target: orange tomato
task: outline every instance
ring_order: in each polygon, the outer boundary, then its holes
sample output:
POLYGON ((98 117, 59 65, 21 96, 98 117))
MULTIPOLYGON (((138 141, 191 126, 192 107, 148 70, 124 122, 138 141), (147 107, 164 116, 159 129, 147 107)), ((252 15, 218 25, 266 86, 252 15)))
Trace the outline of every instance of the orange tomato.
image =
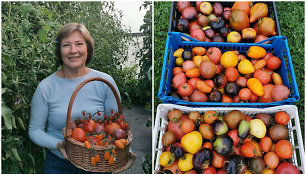
POLYGON ((128 144, 127 143, 127 140, 125 139, 119 139, 120 142, 124 145, 128 144))
POLYGON ((213 88, 203 81, 202 80, 198 80, 197 79, 196 84, 197 89, 201 91, 202 92, 206 93, 210 93, 211 92, 213 88))
POLYGON ((254 66, 254 68, 255 70, 260 69, 262 69, 266 64, 266 60, 262 59, 258 61, 257 61, 254 66))
POLYGON ((108 164, 111 165, 114 163, 114 156, 110 156, 110 158, 108 160, 108 164))
POLYGON ((200 76, 200 72, 199 68, 192 68, 194 69, 190 69, 186 71, 186 76, 190 78, 195 78, 200 76))
POLYGON ((282 140, 278 141, 275 145, 275 151, 277 155, 281 158, 286 159, 288 159, 292 157, 293 152, 291 144, 288 140, 282 140))
POLYGON ((289 122, 290 118, 290 117, 287 113, 283 111, 280 111, 275 114, 275 119, 276 123, 280 124, 285 125, 289 122))
POLYGON ((203 47, 194 47, 192 50, 192 52, 193 54, 202 56, 203 55, 206 53, 206 49, 203 47))
POLYGON ((117 140, 116 139, 115 144, 119 149, 124 149, 124 145, 120 142, 122 141, 117 140))
POLYGON ((277 73, 272 73, 272 80, 275 85, 279 84, 282 85, 283 85, 283 82, 281 76, 277 73))
POLYGON ((84 145, 87 149, 90 149, 91 147, 90 143, 87 141, 86 142, 85 140, 84 145))
POLYGON ((92 166, 96 166, 96 164, 95 157, 91 157, 91 164, 92 166))
POLYGON ((230 97, 224 94, 223 93, 221 102, 224 103, 233 103, 233 99, 230 97))
POLYGON ((269 152, 271 150, 272 146, 272 141, 270 137, 264 137, 260 139, 260 143, 259 143, 261 148, 263 152, 269 152))
POLYGON ((179 73, 183 73, 183 69, 180 67, 174 67, 172 71, 173 76, 179 73))
POLYGON ((271 169, 275 169, 278 165, 279 163, 279 158, 275 152, 268 152, 264 157, 264 161, 267 166, 271 169))
POLYGON ((211 124, 218 118, 218 114, 214 111, 209 111, 205 112, 205 113, 203 117, 204 117, 204 122, 208 124, 211 124))
POLYGON ((110 154, 109 151, 105 151, 104 155, 104 159, 107 160, 110 158, 110 154))
POLYGON ((226 76, 228 81, 236 81, 236 79, 237 79, 239 74, 237 69, 233 67, 228 67, 230 68, 226 68, 225 71, 225 76, 226 76))
POLYGON ((213 156, 212 165, 217 168, 222 168, 224 165, 226 158, 223 156, 219 154, 214 151, 213 152, 213 156))
POLYGON ((211 149, 212 151, 213 147, 212 143, 208 142, 205 142, 202 147, 205 148, 211 149))
POLYGON ((99 155, 95 155, 95 157, 94 157, 96 162, 98 162, 96 163, 100 162, 100 156, 99 155))
POLYGON ((255 152, 255 156, 260 157, 262 157, 262 150, 258 142, 256 141, 252 141, 251 143, 253 144, 256 150, 255 152))
POLYGON ((181 130, 185 133, 187 133, 192 132, 195 128, 195 124, 191 119, 187 119, 183 121, 181 126, 181 130))

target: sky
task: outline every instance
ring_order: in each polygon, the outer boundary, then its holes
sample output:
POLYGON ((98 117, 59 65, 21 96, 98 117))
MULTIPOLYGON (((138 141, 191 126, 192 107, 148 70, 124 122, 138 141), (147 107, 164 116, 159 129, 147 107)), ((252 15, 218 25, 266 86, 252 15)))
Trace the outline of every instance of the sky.
POLYGON ((122 11, 123 16, 122 20, 122 24, 127 26, 131 27, 131 29, 132 33, 139 32, 140 27, 143 23, 143 18, 146 12, 142 7, 142 10, 140 12, 139 9, 142 4, 142 2, 140 1, 115 1, 115 7, 120 10, 122 11))

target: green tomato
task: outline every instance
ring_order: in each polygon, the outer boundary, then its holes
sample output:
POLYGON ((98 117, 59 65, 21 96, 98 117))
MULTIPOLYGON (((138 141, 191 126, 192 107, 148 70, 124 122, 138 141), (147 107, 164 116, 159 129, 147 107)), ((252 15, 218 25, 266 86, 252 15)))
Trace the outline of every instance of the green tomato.
POLYGON ((184 156, 179 159, 178 166, 181 171, 185 172, 191 170, 193 168, 193 164, 192 162, 193 158, 193 154, 189 153, 186 153, 185 156, 184 156))
POLYGON ((259 119, 252 119, 250 122, 250 134, 258 138, 263 138, 265 136, 266 132, 266 127, 263 121, 259 119))

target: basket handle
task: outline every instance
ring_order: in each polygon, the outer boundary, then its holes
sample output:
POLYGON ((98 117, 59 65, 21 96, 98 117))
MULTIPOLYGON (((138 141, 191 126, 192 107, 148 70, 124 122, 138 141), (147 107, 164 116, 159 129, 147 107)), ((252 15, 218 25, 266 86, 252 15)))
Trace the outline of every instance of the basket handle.
POLYGON ((82 81, 84 82, 80 83, 73 93, 71 97, 69 102, 67 114, 66 129, 66 135, 71 135, 70 124, 71 114, 73 103, 75 99, 76 96, 82 87, 88 83, 92 81, 100 81, 106 83, 111 89, 116 99, 117 104, 118 108, 118 112, 121 113, 122 113, 122 111, 120 99, 118 94, 116 90, 111 83, 104 79, 99 77, 95 77, 82 81))

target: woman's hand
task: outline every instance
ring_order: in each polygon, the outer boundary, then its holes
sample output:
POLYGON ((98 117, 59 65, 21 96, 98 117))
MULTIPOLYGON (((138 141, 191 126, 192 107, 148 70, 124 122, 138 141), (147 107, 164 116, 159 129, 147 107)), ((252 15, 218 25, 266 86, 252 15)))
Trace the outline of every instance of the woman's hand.
POLYGON ((57 144, 57 148, 61 153, 64 158, 68 160, 68 158, 65 147, 64 142, 65 141, 61 141, 57 144))
POLYGON ((115 173, 119 173, 124 171, 128 169, 132 166, 136 159, 136 154, 132 152, 129 152, 128 163, 127 161, 126 165, 119 169, 113 172, 115 173))

